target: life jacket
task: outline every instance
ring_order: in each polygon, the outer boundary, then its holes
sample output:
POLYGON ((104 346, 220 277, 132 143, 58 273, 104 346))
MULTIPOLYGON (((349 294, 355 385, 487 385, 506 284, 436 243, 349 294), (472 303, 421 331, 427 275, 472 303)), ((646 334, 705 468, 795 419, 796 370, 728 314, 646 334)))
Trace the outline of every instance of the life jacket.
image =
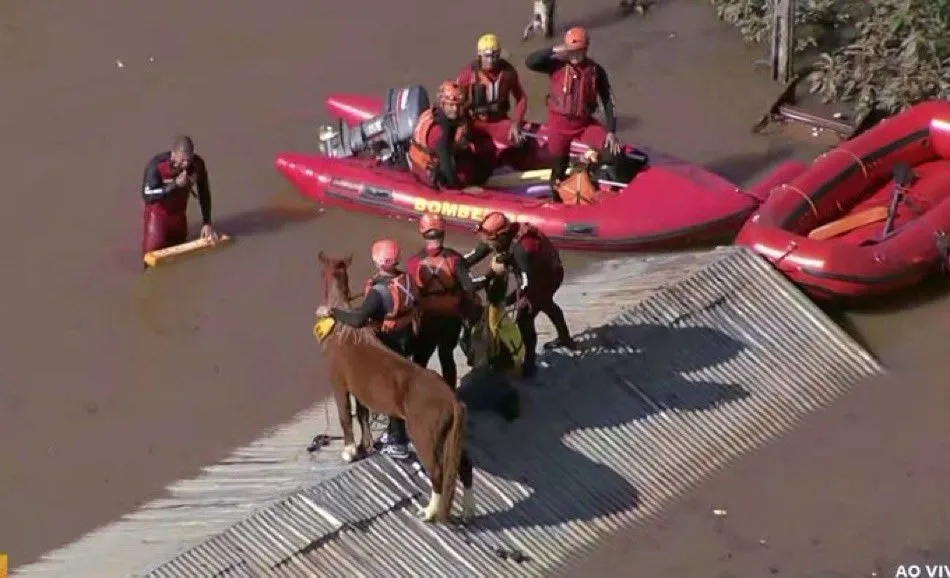
POLYGON ((547 237, 531 224, 525 223, 519 223, 517 231, 513 239, 512 244, 520 243, 532 262, 532 266, 541 265, 550 267, 551 272, 563 267, 558 251, 556 249, 547 237))
POLYGON ((492 118, 507 117, 510 109, 510 98, 511 76, 514 72, 510 64, 503 60, 499 62, 497 71, 494 79, 481 68, 479 61, 475 60, 471 63, 472 82, 469 88, 469 102, 475 104, 476 100, 475 95, 477 87, 484 87, 484 95, 485 101, 474 114, 475 118, 482 120, 492 118))
POLYGON ((416 324, 419 314, 419 295, 418 290, 406 273, 400 273, 392 277, 378 278, 369 278, 364 288, 364 297, 368 296, 374 290, 387 292, 390 298, 391 306, 383 320, 374 322, 374 327, 378 332, 387 333, 400 331, 416 324))
POLYGON ((430 313, 455 316, 460 315, 463 302, 463 296, 461 288, 456 278, 456 271, 460 257, 452 251, 443 249, 435 254, 429 254, 424 251, 418 258, 418 263, 413 265, 413 279, 419 291, 419 301, 422 311, 430 313))
POLYGON ((597 66, 592 60, 586 60, 576 66, 566 62, 551 75, 547 103, 549 111, 571 118, 590 118, 597 110, 597 66))
POLYGON ((487 318, 488 330, 494 344, 501 344, 508 353, 515 369, 520 370, 525 361, 526 351, 522 336, 517 324, 508 314, 504 308, 497 305, 489 305, 487 311, 487 318))
MULTIPOLYGON (((435 118, 435 108, 430 108, 421 115, 417 123, 412 136, 408 153, 409 162, 412 168, 427 173, 431 172, 438 164, 438 158, 436 152, 428 146, 429 133, 436 123, 435 118)), ((456 128, 454 139, 456 144, 460 145, 467 135, 468 127, 466 123, 460 123, 456 128)))
POLYGON ((599 195, 598 190, 591 179, 588 170, 584 169, 570 175, 558 183, 556 187, 558 195, 564 204, 571 205, 593 205, 597 203, 599 195))

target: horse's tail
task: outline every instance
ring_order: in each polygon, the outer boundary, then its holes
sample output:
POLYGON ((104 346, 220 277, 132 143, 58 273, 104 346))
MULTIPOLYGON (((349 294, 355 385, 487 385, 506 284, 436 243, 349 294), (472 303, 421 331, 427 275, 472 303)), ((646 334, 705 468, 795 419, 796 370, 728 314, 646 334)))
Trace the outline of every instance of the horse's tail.
POLYGON ((444 439, 442 457, 443 480, 441 494, 440 508, 438 514, 439 518, 445 520, 449 519, 453 502, 465 439, 467 411, 465 404, 453 398, 453 413, 451 425, 444 439))

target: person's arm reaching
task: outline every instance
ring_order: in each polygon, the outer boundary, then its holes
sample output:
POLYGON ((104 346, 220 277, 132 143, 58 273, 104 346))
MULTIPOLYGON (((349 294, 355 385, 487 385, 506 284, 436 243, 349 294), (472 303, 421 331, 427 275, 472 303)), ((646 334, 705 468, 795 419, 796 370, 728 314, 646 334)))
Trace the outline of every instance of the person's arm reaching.
POLYGON ((334 319, 347 325, 359 328, 365 326, 374 320, 382 318, 383 301, 381 296, 377 290, 371 290, 364 300, 360 308, 353 310, 347 310, 336 308, 330 309, 330 316, 334 319))
POLYGON ((521 83, 516 70, 512 67, 511 72, 512 76, 511 93, 511 97, 515 99, 515 106, 512 121, 514 125, 520 127, 523 122, 527 112, 528 100, 526 93, 521 83))
POLYGON ((529 260, 528 255, 520 243, 515 243, 511 250, 511 263, 513 266, 514 272, 518 280, 518 291, 523 292, 527 289, 529 280, 528 278, 529 264, 529 260))
POLYGON ((477 287, 471 276, 471 272, 465 263, 464 258, 459 260, 455 269, 455 277, 460 286, 465 293, 473 293, 477 291, 477 287))
POLYGON ((615 105, 613 99, 613 95, 608 75, 605 69, 598 64, 596 67, 596 89, 603 106, 606 130, 610 133, 616 133, 616 124, 615 105))
POLYGON ((465 266, 469 268, 479 263, 491 254, 492 251, 490 246, 486 243, 480 241, 473 250, 463 255, 463 259, 465 266))
POLYGON ((203 159, 198 161, 198 168, 196 176, 196 183, 197 195, 200 207, 203 225, 211 225, 211 213, 212 205, 209 178, 206 166, 203 159))
POLYGON ((557 55, 552 48, 546 48, 531 53, 526 57, 525 62, 526 67, 531 71, 550 75, 561 67, 565 63, 557 55))

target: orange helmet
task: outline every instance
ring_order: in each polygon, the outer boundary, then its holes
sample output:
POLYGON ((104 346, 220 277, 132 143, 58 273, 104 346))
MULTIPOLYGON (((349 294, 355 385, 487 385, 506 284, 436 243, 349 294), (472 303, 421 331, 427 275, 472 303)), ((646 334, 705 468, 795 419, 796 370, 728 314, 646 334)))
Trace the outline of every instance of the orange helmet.
POLYGON ((568 51, 581 50, 586 50, 589 46, 589 37, 586 29, 579 27, 573 27, 566 32, 563 41, 563 45, 568 51))
POLYGON ((494 239, 508 231, 512 227, 512 222, 501 212, 496 211, 486 215, 476 228, 476 232, 483 234, 490 239, 494 239))
POLYGON ((439 234, 444 234, 445 230, 445 225, 443 217, 439 214, 430 212, 424 214, 419 221, 419 233, 424 236, 436 233, 439 234))
POLYGON ((440 106, 444 105, 446 103, 453 103, 461 106, 465 104, 466 95, 464 91, 456 81, 444 81, 439 87, 437 95, 437 100, 440 106))
POLYGON ((372 260, 377 267, 384 269, 393 269, 398 265, 400 258, 400 248, 396 241, 389 239, 382 239, 373 243, 371 250, 372 260))

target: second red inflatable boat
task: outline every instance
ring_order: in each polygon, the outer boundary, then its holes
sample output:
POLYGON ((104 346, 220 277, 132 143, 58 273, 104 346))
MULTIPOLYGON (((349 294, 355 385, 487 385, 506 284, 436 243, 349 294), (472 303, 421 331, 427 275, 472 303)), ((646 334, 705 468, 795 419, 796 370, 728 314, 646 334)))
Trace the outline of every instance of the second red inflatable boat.
POLYGON ((810 167, 802 167, 799 174, 770 190, 767 200, 742 228, 736 242, 749 247, 765 257, 811 295, 820 298, 849 298, 882 295, 912 286, 947 263, 950 226, 950 101, 929 101, 913 107, 817 158, 810 167))

